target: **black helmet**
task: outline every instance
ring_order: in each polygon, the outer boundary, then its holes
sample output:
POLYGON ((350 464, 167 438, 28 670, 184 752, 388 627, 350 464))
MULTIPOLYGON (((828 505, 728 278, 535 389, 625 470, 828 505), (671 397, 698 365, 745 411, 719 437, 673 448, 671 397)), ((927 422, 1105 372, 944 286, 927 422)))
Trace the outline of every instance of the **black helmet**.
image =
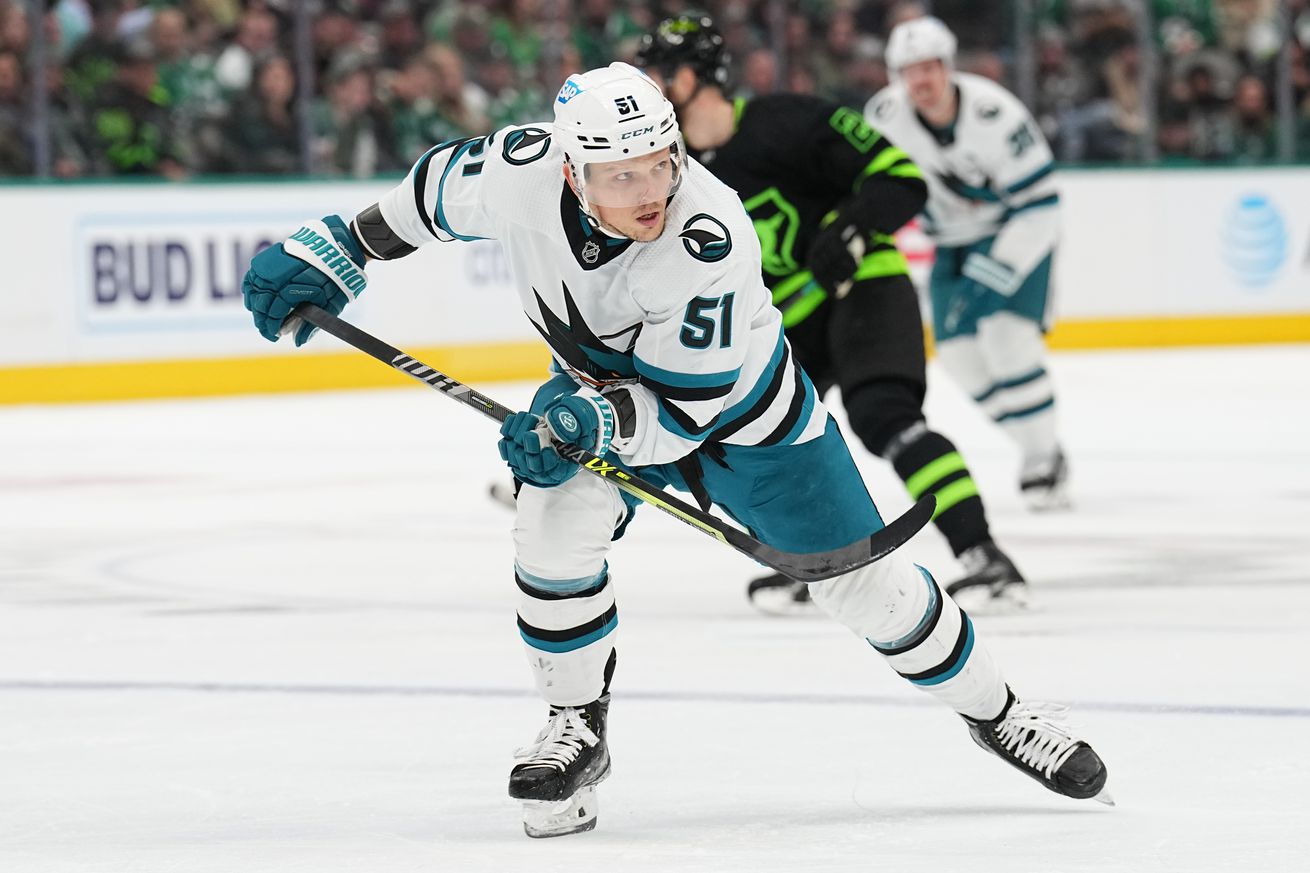
POLYGON ((636 64, 640 67, 652 67, 668 80, 681 65, 688 65, 694 70, 700 82, 727 88, 730 57, 724 46, 724 39, 708 15, 683 15, 663 20, 654 31, 642 37, 636 55, 636 64))

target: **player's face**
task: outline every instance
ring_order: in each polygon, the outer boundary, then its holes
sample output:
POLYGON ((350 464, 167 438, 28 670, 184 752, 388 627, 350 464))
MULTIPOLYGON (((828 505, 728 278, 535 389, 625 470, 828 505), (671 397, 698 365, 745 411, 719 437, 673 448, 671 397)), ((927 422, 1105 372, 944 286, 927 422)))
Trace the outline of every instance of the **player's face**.
POLYGON ((690 67, 684 66, 678 68, 672 78, 666 79, 660 71, 652 67, 643 70, 647 75, 665 95, 675 107, 681 111, 696 89, 697 80, 695 74, 690 67))
POLYGON ((941 105, 947 96, 949 85, 949 76, 945 65, 940 59, 932 59, 903 66, 899 72, 905 84, 911 100, 920 111, 930 110, 941 105))
POLYGON ((674 160, 669 148, 654 153, 626 160, 588 165, 585 195, 599 219, 609 228, 636 241, 649 241, 658 238, 664 228, 667 202, 676 177, 674 160))

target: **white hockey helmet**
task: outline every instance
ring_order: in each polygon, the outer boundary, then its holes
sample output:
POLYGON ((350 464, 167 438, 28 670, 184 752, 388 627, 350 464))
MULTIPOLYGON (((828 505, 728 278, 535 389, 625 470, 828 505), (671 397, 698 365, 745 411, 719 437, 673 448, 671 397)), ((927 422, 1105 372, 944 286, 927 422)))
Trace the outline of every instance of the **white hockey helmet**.
POLYGON ((560 90, 554 105, 553 133, 556 141, 562 145, 585 211, 590 214, 590 205, 628 207, 665 199, 676 191, 686 166, 686 154, 673 106, 649 77, 628 63, 616 62, 606 67, 570 76, 560 90), (642 167, 640 172, 620 173, 597 173, 595 165, 624 162, 669 148, 671 158, 666 166, 642 167))
POLYGON ((899 76, 899 71, 906 66, 928 60, 939 59, 949 69, 953 68, 957 45, 957 38, 938 17, 926 16, 902 22, 891 31, 885 51, 885 59, 889 74, 894 79, 899 76))

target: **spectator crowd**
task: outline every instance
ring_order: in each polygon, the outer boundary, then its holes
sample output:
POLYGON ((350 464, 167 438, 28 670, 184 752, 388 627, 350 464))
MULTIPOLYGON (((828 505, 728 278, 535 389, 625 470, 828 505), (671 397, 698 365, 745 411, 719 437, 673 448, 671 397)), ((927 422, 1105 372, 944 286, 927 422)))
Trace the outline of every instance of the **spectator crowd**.
POLYGON ((640 35, 666 15, 702 9, 715 16, 734 59, 736 91, 748 95, 783 90, 820 93, 859 108, 889 80, 882 56, 887 32, 900 20, 930 12, 943 18, 960 37, 959 68, 997 79, 1025 97, 1063 161, 1136 161, 1155 156, 1174 161, 1267 162, 1279 157, 1275 98, 1281 58, 1289 51, 1297 160, 1310 159, 1310 0, 1288 0, 1289 27, 1278 23, 1279 0, 1026 0, 1025 39, 1016 39, 1015 3, 966 0, 806 0, 779 2, 732 0, 694 4, 624 0, 48 0, 38 21, 33 0, 0 0, 0 177, 35 173, 38 135, 47 143, 53 175, 62 178, 117 175, 292 174, 364 177, 406 169, 429 145, 456 137, 484 134, 505 124, 549 118, 554 94, 567 73, 632 57, 640 35), (1143 94, 1141 69, 1149 61, 1157 66, 1155 93, 1143 94), (38 123, 35 81, 46 94, 44 124, 38 123), (297 12, 307 12, 307 37, 298 41, 297 12), (35 41, 43 36, 45 63, 37 69, 35 41), (1023 64, 1015 46, 1027 42, 1031 64, 1023 64))

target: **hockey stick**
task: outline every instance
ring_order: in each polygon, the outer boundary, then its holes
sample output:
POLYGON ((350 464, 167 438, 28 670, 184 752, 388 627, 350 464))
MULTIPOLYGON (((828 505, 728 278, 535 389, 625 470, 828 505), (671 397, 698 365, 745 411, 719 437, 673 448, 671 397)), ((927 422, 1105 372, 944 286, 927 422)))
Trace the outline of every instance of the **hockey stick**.
MULTIPOLYGON (((577 462, 583 470, 607 480, 626 493, 665 512, 763 564, 794 579, 809 582, 835 577, 880 559, 905 543, 931 519, 936 501, 930 496, 922 497, 910 510, 873 535, 836 550, 812 553, 782 552, 711 515, 674 497, 641 478, 610 464, 572 443, 557 443, 554 448, 565 458, 577 462)), ((471 407, 498 422, 503 422, 513 411, 320 308, 311 304, 300 304, 293 314, 382 362, 471 407)))

